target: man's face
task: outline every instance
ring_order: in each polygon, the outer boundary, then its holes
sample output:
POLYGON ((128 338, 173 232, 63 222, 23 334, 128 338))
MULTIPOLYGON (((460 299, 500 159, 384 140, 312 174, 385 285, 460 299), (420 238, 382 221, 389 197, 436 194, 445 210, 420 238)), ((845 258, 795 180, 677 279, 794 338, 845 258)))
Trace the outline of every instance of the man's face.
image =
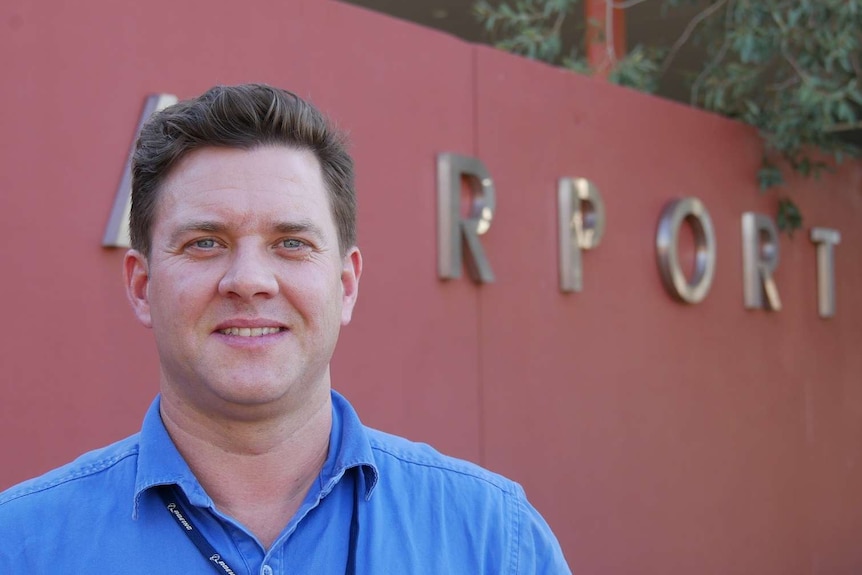
POLYGON ((361 271, 361 256, 355 247, 342 256, 318 160, 312 153, 275 145, 251 150, 205 148, 190 153, 170 173, 159 193, 149 259, 131 250, 126 257, 125 268, 129 296, 139 320, 154 331, 161 367, 162 390, 165 396, 206 411, 230 409, 240 413, 266 406, 296 407, 329 393, 329 364, 341 325, 350 322, 361 271))

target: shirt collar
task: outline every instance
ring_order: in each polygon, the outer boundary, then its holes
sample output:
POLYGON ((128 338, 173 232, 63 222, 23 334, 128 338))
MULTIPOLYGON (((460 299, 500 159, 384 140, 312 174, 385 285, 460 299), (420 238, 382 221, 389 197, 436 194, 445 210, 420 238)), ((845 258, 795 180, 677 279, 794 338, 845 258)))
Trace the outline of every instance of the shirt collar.
MULTIPOLYGON (((156 396, 144 418, 140 436, 138 465, 136 476, 133 518, 137 518, 139 502, 143 492, 160 485, 178 485, 193 506, 210 507, 214 504, 195 477, 168 434, 160 415, 160 396, 156 396)), ((365 430, 355 410, 345 398, 333 390, 331 394, 332 404, 332 426, 330 434, 329 453, 319 475, 319 486, 322 497, 328 494, 341 479, 347 470, 358 467, 362 470, 366 500, 370 498, 378 479, 378 469, 374 462, 373 451, 365 430)))
POLYGON ((143 492, 161 485, 178 485, 182 490, 191 504, 204 507, 211 506, 212 502, 203 489, 171 439, 162 421, 160 411, 160 396, 157 396, 151 404, 144 418, 140 435, 133 518, 137 517, 140 499, 143 492))
POLYGON ((366 499, 370 499, 378 480, 379 472, 374 460, 373 451, 364 426, 350 403, 341 395, 333 390, 331 393, 333 409, 332 426, 330 437, 329 454, 320 474, 321 486, 321 493, 324 497, 350 468, 360 468, 363 474, 365 495, 366 499))

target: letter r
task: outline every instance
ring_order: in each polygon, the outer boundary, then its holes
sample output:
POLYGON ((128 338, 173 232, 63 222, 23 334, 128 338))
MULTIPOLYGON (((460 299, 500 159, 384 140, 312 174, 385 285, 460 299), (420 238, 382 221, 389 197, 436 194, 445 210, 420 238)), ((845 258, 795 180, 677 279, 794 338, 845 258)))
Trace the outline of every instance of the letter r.
POLYGON ((772 275, 779 264, 780 250, 778 231, 772 219, 765 215, 747 211, 742 217, 743 275, 744 289, 744 303, 746 308, 780 311, 781 303, 776 283, 772 275))
POLYGON ((495 194, 494 185, 489 173, 480 160, 452 153, 443 153, 438 156, 437 167, 438 191, 438 274, 441 279, 455 279, 461 277, 462 259, 462 245, 466 247, 469 254, 467 265, 469 274, 476 283, 489 283, 494 281, 494 275, 478 236, 487 232, 491 224, 495 208, 495 194), (464 179, 470 184, 471 198, 468 216, 464 218, 461 214, 461 187, 464 179))

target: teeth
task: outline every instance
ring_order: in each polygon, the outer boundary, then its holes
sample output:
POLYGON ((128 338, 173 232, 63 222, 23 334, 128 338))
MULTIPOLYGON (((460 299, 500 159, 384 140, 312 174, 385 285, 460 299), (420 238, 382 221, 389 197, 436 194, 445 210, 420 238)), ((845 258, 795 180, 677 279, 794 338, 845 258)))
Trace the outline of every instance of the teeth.
POLYGON ((277 333, 281 331, 281 328, 275 327, 245 328, 232 327, 220 330, 220 333, 231 336, 248 337, 257 337, 277 333))

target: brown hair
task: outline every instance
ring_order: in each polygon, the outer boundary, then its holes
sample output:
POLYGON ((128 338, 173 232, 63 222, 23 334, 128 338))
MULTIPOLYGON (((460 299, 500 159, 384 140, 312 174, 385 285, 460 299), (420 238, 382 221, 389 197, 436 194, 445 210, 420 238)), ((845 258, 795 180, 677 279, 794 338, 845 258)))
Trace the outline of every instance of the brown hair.
POLYGON ((206 147, 223 147, 249 149, 267 145, 282 145, 295 149, 312 151, 318 160, 329 196, 331 210, 338 232, 340 249, 343 254, 356 243, 356 202, 352 159, 347 152, 344 135, 329 124, 321 112, 291 92, 262 84, 246 84, 237 86, 216 86, 197 98, 178 103, 154 114, 142 127, 132 159, 130 234, 131 246, 148 257, 151 247, 151 235, 159 189, 175 164, 191 151, 206 147))

